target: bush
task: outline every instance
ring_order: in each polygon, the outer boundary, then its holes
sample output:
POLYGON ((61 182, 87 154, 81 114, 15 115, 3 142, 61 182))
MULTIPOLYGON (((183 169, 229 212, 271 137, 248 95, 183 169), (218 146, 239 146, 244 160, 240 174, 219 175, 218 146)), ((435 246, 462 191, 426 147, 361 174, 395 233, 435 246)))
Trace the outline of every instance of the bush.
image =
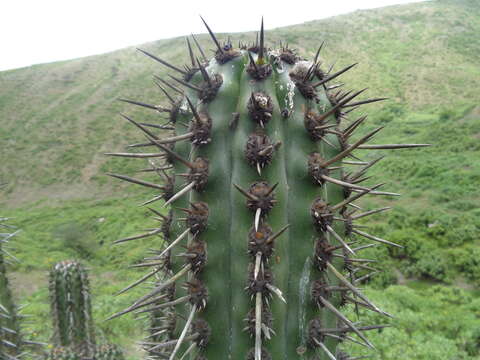
POLYGON ((93 239, 92 233, 88 227, 76 222, 71 222, 67 223, 63 223, 53 230, 53 237, 59 240, 62 247, 73 250, 78 257, 83 259, 87 259, 95 255, 98 246, 93 239))

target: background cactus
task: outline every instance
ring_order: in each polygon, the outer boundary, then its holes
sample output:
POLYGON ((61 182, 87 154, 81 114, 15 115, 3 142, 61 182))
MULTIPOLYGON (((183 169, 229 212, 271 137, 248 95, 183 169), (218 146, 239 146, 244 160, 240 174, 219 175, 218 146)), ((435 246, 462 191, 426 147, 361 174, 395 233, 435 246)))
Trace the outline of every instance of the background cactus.
POLYGON ((94 325, 91 307, 91 296, 87 271, 79 262, 67 260, 56 264, 50 272, 49 282, 51 313, 53 321, 53 343, 54 347, 49 356, 50 360, 71 360, 80 359, 113 360, 120 360, 124 359, 121 349, 114 344, 104 344, 96 346, 94 325))
POLYGON ((123 352, 121 350, 118 346, 111 344, 105 344, 98 346, 95 351, 94 359, 97 360, 124 360, 123 352))
POLYGON ((69 347, 66 347, 58 346, 53 348, 49 355, 49 360, 82 360, 81 356, 69 347))
POLYGON ((53 322, 53 342, 56 347, 68 347, 75 353, 82 357, 92 357, 95 349, 95 338, 93 322, 91 311, 91 301, 88 278, 86 271, 80 263, 67 260, 56 264, 50 272, 49 284, 50 294, 51 313, 53 322))
POLYGON ((175 327, 165 323, 158 328, 162 335, 149 344, 149 354, 172 359, 189 357, 197 359, 350 359, 349 355, 339 351, 338 344, 345 340, 374 348, 363 333, 367 330, 378 329, 383 325, 365 325, 343 316, 342 309, 347 303, 388 316, 362 293, 358 285, 378 270, 370 265, 373 260, 360 257, 362 250, 379 245, 400 246, 365 232, 355 221, 388 209, 384 207, 364 212, 355 201, 364 196, 396 196, 378 189, 384 184, 368 185, 366 171, 382 158, 364 161, 362 151, 419 147, 427 144, 367 144, 382 128, 376 129, 362 136, 356 134, 367 116, 347 120, 348 114, 362 105, 384 99, 357 100, 363 91, 343 91, 332 81, 355 65, 334 72, 324 67, 320 57, 321 44, 313 60, 302 59, 287 44, 273 50, 264 46, 263 22, 255 44, 234 46, 228 39, 222 46, 207 25, 216 49, 214 59, 208 60, 197 43, 198 58, 187 39, 192 64, 182 67, 170 64, 150 53, 142 52, 176 72, 169 81, 158 79, 157 85, 172 103, 170 107, 152 105, 134 100, 123 100, 170 116, 164 124, 140 123, 124 115, 126 119, 139 128, 147 138, 146 142, 132 144, 132 148, 154 148, 149 152, 108 153, 113 156, 149 159, 151 167, 143 171, 161 175, 164 184, 112 173, 117 178, 161 191, 145 203, 164 224, 143 234, 116 241, 123 242, 163 234, 165 248, 138 266, 151 266, 153 270, 124 290, 132 288, 162 271, 170 276, 126 309, 111 318, 130 312, 155 312, 162 308, 174 307, 176 311, 175 327), (167 217, 152 206, 161 198, 173 206, 167 217), (175 131, 170 137, 162 137, 158 129, 175 131))
POLYGON ((19 311, 15 303, 10 289, 6 271, 7 257, 15 259, 4 247, 8 242, 18 231, 13 232, 13 227, 6 224, 7 218, 0 218, 0 294, 0 358, 5 359, 15 359, 23 353, 23 348, 24 342, 21 331, 19 311))

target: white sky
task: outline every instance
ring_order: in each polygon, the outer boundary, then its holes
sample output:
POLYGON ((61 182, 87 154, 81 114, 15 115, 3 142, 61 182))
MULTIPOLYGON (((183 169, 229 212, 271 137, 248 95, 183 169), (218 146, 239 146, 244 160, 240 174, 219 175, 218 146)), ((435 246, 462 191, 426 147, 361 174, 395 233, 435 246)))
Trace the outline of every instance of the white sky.
POLYGON ((259 28, 260 19, 263 14, 266 29, 296 24, 363 9, 415 2, 420 0, 253 0, 242 0, 237 3, 230 0, 128 0, 3 0, 0 9, 0 71, 34 64, 74 58, 102 53, 163 38, 206 32, 198 14, 203 16, 214 32, 234 32, 255 30, 259 28))

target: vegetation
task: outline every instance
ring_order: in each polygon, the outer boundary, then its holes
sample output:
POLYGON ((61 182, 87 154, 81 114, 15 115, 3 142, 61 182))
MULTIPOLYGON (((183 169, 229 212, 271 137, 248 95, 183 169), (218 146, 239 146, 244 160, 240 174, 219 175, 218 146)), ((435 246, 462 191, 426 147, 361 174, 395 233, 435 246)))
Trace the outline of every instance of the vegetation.
MULTIPOLYGON (((404 195, 399 199, 384 199, 381 206, 392 206, 396 210, 377 217, 371 231, 405 246, 404 250, 370 249, 372 257, 383 260, 378 266, 388 270, 372 279, 364 291, 379 307, 395 315, 391 327, 370 335, 370 339, 379 349, 373 359, 474 359, 480 357, 478 325, 480 310, 478 286, 480 281, 479 233, 480 221, 478 180, 480 176, 479 154, 480 110, 478 103, 480 45, 477 34, 480 30, 480 8, 475 1, 433 1, 359 12, 281 29, 267 36, 272 41, 285 37, 302 54, 313 56, 319 40, 326 39, 324 59, 339 59, 335 69, 340 69, 354 58, 361 64, 341 78, 355 89, 368 84, 371 94, 390 97, 388 104, 370 106, 368 123, 361 129, 365 134, 376 126, 386 125, 381 141, 390 142, 434 143, 432 148, 391 153, 371 171, 381 178, 394 179, 389 188, 404 195)), ((102 320, 128 305, 144 291, 139 289, 112 299, 112 295, 142 275, 141 271, 123 268, 126 259, 133 263, 140 262, 149 245, 147 241, 138 240, 135 247, 110 245, 112 241, 129 235, 152 224, 146 217, 148 210, 138 210, 133 206, 148 199, 145 191, 114 183, 102 174, 108 171, 134 174, 130 162, 104 158, 101 154, 112 149, 120 150, 126 139, 134 141, 133 128, 112 118, 112 114, 127 107, 114 101, 120 96, 147 100, 158 95, 158 103, 167 103, 154 87, 145 87, 152 72, 165 76, 165 70, 140 56, 131 48, 109 54, 0 73, 1 148, 2 181, 9 181, 7 194, 2 194, 2 215, 14 218, 10 222, 23 230, 16 240, 16 254, 22 262, 9 267, 17 300, 30 304, 28 310, 32 320, 27 327, 34 339, 48 342, 53 331, 43 325, 50 323, 46 271, 56 262, 70 258, 81 259, 91 270, 93 312, 99 339, 107 336, 128 349, 127 359, 136 359, 139 355, 135 341, 142 338, 142 328, 129 316, 106 322, 102 320)), ((180 39, 170 39, 141 46, 150 52, 163 55, 166 60, 186 59, 180 39)), ((211 48, 206 36, 198 36, 201 46, 211 48)), ((234 38, 254 39, 252 34, 236 34, 234 38)), ((365 313, 366 322, 379 322, 365 313)), ((135 119, 141 112, 129 111, 135 119)), ((372 209, 374 204, 367 202, 365 208, 372 209)))

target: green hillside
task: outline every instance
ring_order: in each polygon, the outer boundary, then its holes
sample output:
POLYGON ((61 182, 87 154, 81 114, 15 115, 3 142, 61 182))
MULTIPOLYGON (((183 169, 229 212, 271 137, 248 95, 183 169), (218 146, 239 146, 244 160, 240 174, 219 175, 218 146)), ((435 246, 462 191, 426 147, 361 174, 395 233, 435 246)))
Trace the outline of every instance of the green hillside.
MULTIPOLYGON (((395 210, 368 221, 373 233, 404 245, 404 249, 373 248, 371 254, 385 271, 370 282, 366 292, 387 311, 396 315, 389 328, 371 337, 378 349, 372 359, 439 359, 480 359, 480 189, 480 36, 480 2, 455 0, 428 2, 368 10, 268 31, 266 37, 271 44, 285 38, 301 55, 312 57, 322 39, 327 42, 323 55, 326 68, 334 62, 337 70, 356 61, 360 64, 340 78, 352 89, 369 88, 365 97, 388 96, 388 101, 365 106, 354 115, 369 114, 369 119, 362 129, 362 134, 379 125, 387 126, 377 138, 377 143, 430 143, 435 145, 425 149, 388 151, 385 158, 373 169, 374 182, 388 181, 388 190, 404 194, 401 198, 368 199, 364 207, 392 206, 395 210)), ((147 249, 159 245, 161 239, 111 246, 112 241, 152 226, 146 210, 136 205, 148 198, 149 192, 108 178, 104 174, 108 171, 130 175, 141 166, 138 161, 107 158, 102 153, 109 151, 122 151, 126 144, 142 141, 137 131, 117 114, 122 111, 135 119, 159 122, 159 116, 117 101, 119 97, 166 105, 166 100, 152 82, 152 75, 166 76, 167 70, 130 47, 108 54, 0 72, 0 183, 9 183, 0 196, 0 215, 14 217, 11 222, 23 230, 15 241, 15 254, 23 262, 10 268, 19 302, 31 304, 25 311, 33 316, 29 325, 37 340, 47 341, 50 335, 47 297, 46 272, 55 262, 68 258, 80 259, 89 266, 92 279, 94 314, 100 334, 125 347, 131 359, 140 357, 135 341, 142 339, 141 321, 128 316, 108 322, 102 320, 126 305, 135 294, 128 294, 115 298, 111 295, 144 273, 125 266, 141 259, 147 249)), ((183 37, 140 45, 146 50, 175 63, 186 62, 187 54, 183 37)), ((233 40, 253 41, 254 33, 232 35, 233 40)), ((208 37, 202 34, 199 39, 204 48, 214 48, 208 37)), ((363 156, 367 159, 379 156, 379 152, 363 156)), ((354 355, 365 350, 354 348, 354 355)))

